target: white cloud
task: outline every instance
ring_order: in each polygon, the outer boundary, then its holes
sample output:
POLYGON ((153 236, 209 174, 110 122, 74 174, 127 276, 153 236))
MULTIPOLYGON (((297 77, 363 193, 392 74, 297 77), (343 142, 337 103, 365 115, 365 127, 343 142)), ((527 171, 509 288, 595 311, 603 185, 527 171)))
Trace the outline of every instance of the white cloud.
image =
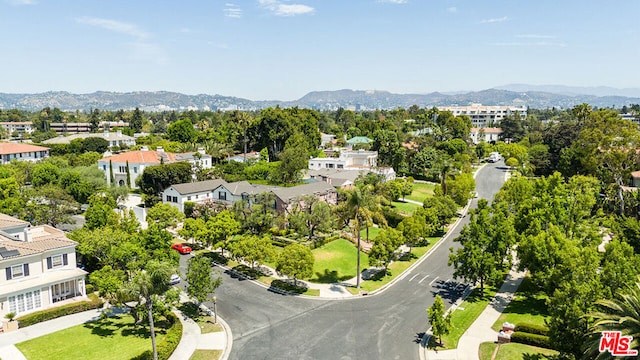
POLYGON ((486 24, 487 23, 497 23, 504 22, 508 20, 508 18, 507 16, 503 16, 505 17, 497 18, 485 19, 480 21, 480 23, 486 24))
POLYGON ((24 5, 33 5, 37 4, 37 1, 35 0, 6 0, 7 3, 11 5, 17 6, 24 5))
POLYGON ((403 4, 408 3, 408 0, 380 0, 378 1, 384 3, 399 4, 403 4))
POLYGON ((518 38, 535 39, 554 39, 558 37, 556 36, 550 35, 530 34, 523 34, 515 36, 518 38))
POLYGON ((243 12, 241 8, 240 8, 236 5, 232 3, 226 3, 224 8, 223 11, 225 16, 231 18, 241 18, 243 12))
POLYGON ((76 19, 77 22, 83 24, 99 27, 108 30, 128 35, 135 37, 139 39, 145 39, 149 37, 148 33, 142 30, 136 25, 109 19, 89 17, 84 16, 76 19))
POLYGON ((447 10, 447 12, 452 13, 457 13, 457 7, 449 7, 445 10, 447 10))
POLYGON ((275 15, 280 16, 293 16, 312 13, 316 10, 314 8, 306 5, 300 4, 285 4, 281 1, 277 0, 258 0, 259 4, 263 7, 267 9, 275 15))

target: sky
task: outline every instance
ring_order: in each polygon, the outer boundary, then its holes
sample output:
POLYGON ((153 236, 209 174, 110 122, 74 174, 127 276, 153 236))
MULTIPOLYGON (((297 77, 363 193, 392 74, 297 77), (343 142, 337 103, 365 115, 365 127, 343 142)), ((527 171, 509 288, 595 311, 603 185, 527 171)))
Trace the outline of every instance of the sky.
POLYGON ((584 86, 640 87, 640 0, 561 0, 236 0, 232 1, 202 0, 108 0, 0 0, 0 93, 36 93, 50 91, 89 93, 96 91, 173 91, 188 94, 217 94, 257 100, 295 100, 312 91, 348 89, 359 90, 383 90, 401 94, 479 90, 514 83, 584 86))

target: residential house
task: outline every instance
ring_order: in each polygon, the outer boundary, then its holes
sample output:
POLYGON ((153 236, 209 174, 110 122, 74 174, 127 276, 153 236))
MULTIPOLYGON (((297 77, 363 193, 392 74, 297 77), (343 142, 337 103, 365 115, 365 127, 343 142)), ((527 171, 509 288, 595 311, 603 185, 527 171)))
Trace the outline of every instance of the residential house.
POLYGON ((162 147, 158 147, 155 151, 149 150, 145 146, 141 150, 135 151, 131 151, 103 158, 98 161, 98 167, 105 172, 108 186, 111 182, 111 171, 113 171, 113 179, 118 186, 125 186, 127 183, 127 164, 130 181, 129 187, 133 188, 137 188, 136 182, 137 178, 141 175, 146 167, 156 165, 185 161, 190 163, 195 167, 207 169, 212 167, 212 160, 211 156, 206 154, 201 149, 197 152, 178 154, 166 152, 162 147))
POLYGON ((34 128, 33 127, 32 122, 0 122, 0 127, 4 128, 10 136, 16 133, 20 136, 24 134, 30 134, 34 132, 34 128))
POLYGON ((327 169, 307 170, 305 177, 316 181, 328 183, 329 184, 336 188, 349 189, 353 187, 356 179, 360 176, 364 176, 368 173, 375 173, 383 176, 384 181, 394 180, 396 177, 395 171, 390 167, 380 167, 382 168, 360 169, 333 169, 325 168, 327 169))
POLYGON ((373 140, 365 136, 357 136, 347 140, 347 143, 349 148, 353 148, 354 145, 365 144, 365 145, 370 143, 374 141, 373 140))
POLYGON ((273 206, 276 211, 281 212, 290 210, 296 198, 306 195, 314 195, 327 202, 333 204, 337 203, 337 193, 334 187, 326 183, 312 183, 291 187, 283 187, 267 185, 251 184, 246 181, 241 181, 229 183, 220 179, 192 183, 176 184, 169 187, 162 192, 162 201, 177 207, 180 211, 184 211, 184 204, 188 202, 201 203, 207 201, 211 201, 230 206, 237 201, 245 201, 250 205, 258 201, 258 196, 267 193, 273 194, 273 206))
POLYGON ((474 144, 478 144, 483 141, 487 143, 493 143, 497 142, 504 131, 500 128, 489 127, 485 128, 471 128, 470 133, 470 138, 474 144))
POLYGON ((13 313, 21 315, 55 306, 61 305, 77 299, 86 297, 85 286, 86 271, 76 267, 76 254, 75 249, 77 243, 67 238, 63 232, 47 225, 31 227, 29 223, 4 214, 0 214, 0 320, 8 313, 13 313))
POLYGON ((15 159, 19 161, 37 161, 47 157, 49 157, 49 148, 29 144, 5 142, 0 142, 0 165, 9 163, 11 160, 15 159))
POLYGON ((260 160, 260 153, 258 152, 249 152, 245 154, 243 153, 242 153, 227 157, 225 160, 229 162, 232 161, 243 163, 245 162, 245 160, 250 163, 253 161, 257 161, 260 160))
POLYGON ((325 169, 373 168, 376 167, 378 154, 376 151, 352 150, 347 150, 345 151, 340 151, 339 157, 313 158, 309 160, 308 168, 312 170, 325 169))
POLYGON ((104 131, 103 133, 89 133, 75 134, 68 136, 60 136, 43 141, 44 144, 70 144, 72 140, 79 139, 85 139, 89 138, 94 137, 102 138, 108 141, 110 147, 118 146, 131 147, 136 145, 136 138, 122 134, 122 130, 118 130, 115 132, 104 131))

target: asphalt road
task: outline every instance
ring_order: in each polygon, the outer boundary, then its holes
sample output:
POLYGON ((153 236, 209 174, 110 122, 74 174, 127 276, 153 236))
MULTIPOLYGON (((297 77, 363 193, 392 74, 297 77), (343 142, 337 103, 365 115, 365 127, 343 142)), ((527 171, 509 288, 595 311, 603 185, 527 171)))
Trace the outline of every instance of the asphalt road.
MULTIPOLYGON (((230 359, 419 359, 417 344, 427 327, 426 308, 432 305, 435 294, 439 294, 451 304, 460 297, 466 285, 455 281, 452 275, 453 269, 447 265, 449 248, 458 245, 453 241, 469 218, 465 216, 438 248, 424 261, 390 288, 378 295, 341 300, 327 300, 305 299, 273 293, 248 281, 233 278, 227 274, 223 274, 223 285, 216 290, 218 312, 229 324, 233 333, 233 346, 230 359)), ((504 181, 504 164, 500 162, 486 165, 478 174, 476 180, 478 197, 491 200, 504 181)), ((471 206, 475 207, 478 199, 473 199, 471 206)))

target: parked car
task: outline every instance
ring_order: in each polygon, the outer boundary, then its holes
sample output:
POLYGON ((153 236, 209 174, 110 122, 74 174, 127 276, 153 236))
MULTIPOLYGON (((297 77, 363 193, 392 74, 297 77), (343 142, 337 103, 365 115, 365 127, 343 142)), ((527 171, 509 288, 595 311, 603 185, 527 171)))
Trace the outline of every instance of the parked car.
POLYGON ((176 243, 178 244, 173 244, 170 248, 177 251, 181 254, 189 254, 192 252, 192 248, 189 246, 185 244, 181 243, 176 243))
POLYGON ((172 274, 169 281, 169 285, 174 285, 180 283, 181 279, 179 275, 177 274, 172 274))

